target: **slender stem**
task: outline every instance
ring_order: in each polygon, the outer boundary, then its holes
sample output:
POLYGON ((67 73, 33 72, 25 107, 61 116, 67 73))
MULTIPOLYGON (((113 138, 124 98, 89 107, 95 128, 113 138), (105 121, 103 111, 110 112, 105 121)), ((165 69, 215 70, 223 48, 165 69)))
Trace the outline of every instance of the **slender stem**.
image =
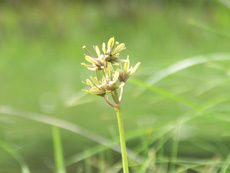
POLYGON ((111 92, 112 97, 115 103, 118 104, 119 104, 119 102, 117 98, 114 93, 115 92, 111 92))
POLYGON ((94 55, 85 47, 82 48, 84 49, 88 52, 90 56, 94 58, 94 55))
POLYGON ((124 87, 121 87, 119 99, 119 102, 121 102, 124 90, 124 87))
POLYGON ((54 125, 52 127, 53 138, 54 148, 55 159, 56 165, 56 172, 59 173, 66 173, 66 170, 64 164, 65 166, 64 162, 62 149, 61 138, 59 130, 59 127, 54 125))
POLYGON ((117 100, 118 100, 118 94, 117 90, 114 90, 114 93, 117 100))
POLYGON ((117 106, 111 103, 108 98, 104 95, 105 96, 103 96, 106 102, 111 106, 115 108, 117 107, 117 106))
POLYGON ((125 139, 124 130, 122 118, 119 104, 116 109, 117 116, 119 129, 120 139, 121 150, 122 158, 123 169, 123 173, 129 173, 128 164, 127 156, 126 147, 125 139))

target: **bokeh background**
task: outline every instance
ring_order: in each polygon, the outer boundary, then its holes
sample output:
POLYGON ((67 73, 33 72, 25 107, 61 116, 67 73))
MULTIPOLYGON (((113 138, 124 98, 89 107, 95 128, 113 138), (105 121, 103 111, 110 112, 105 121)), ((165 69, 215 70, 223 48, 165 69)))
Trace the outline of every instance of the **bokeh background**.
MULTIPOLYGON (((22 158, 32 172, 37 173, 55 172, 55 167, 51 125, 16 116, 22 111, 32 113, 38 113, 68 121, 104 137, 110 140, 117 140, 118 132, 115 113, 103 100, 94 96, 82 96, 81 89, 85 87, 81 82, 87 78, 91 73, 79 64, 85 62, 83 44, 93 51, 92 45, 99 45, 114 36, 117 41, 125 43, 127 48, 121 55, 124 59, 129 55, 131 64, 142 63, 137 72, 132 76, 132 80, 137 80, 189 101, 205 109, 200 111, 169 96, 134 84, 136 82, 128 82, 125 91, 122 107, 126 133, 128 139, 127 146, 137 153, 144 156, 150 149, 155 149, 161 138, 163 142, 164 153, 160 156, 170 158, 174 141, 177 137, 177 158, 225 160, 230 152, 230 135, 228 126, 230 109, 229 104, 230 46, 230 9, 222 3, 216 0, 125 0, 73 1, 51 0, 29 1, 6 0, 0 2, 0 97, 1 111, 8 110, 15 110, 15 115, 0 114, 0 173, 20 173, 20 165, 11 150, 22 158), (177 124, 185 119, 183 117, 197 115, 196 118, 177 124), (180 69, 174 73, 173 69, 180 69), (179 62, 176 66, 171 66, 179 62), (208 110, 208 115, 204 110, 208 110), (161 134, 167 128, 166 132, 161 134)), ((86 137, 60 128, 65 161, 78 154, 102 145, 86 137)), ((120 163, 120 154, 108 148, 106 150, 86 158, 67 166, 68 172, 86 172, 85 163, 91 162, 91 172, 97 172, 97 168, 91 160, 103 160, 101 154, 109 163, 110 167, 116 163, 120 163)))

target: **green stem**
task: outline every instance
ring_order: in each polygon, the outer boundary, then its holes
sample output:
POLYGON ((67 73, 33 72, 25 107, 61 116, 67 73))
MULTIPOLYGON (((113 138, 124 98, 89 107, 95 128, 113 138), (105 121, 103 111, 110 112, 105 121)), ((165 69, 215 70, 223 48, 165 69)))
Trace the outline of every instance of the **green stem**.
POLYGON ((112 104, 106 96, 105 95, 103 96, 106 102, 111 106, 115 108, 116 108, 116 105, 112 104))
POLYGON ((65 167, 64 164, 63 153, 62 151, 61 138, 59 130, 59 127, 58 127, 54 125, 53 124, 52 129, 53 136, 54 150, 55 157, 56 169, 57 173, 66 173, 65 167))
POLYGON ((111 94, 113 99, 116 104, 119 104, 119 102, 116 96, 112 90, 111 94))
POLYGON ((122 118, 119 104, 116 109, 117 116, 119 129, 120 139, 121 150, 122 158, 123 169, 123 173, 129 173, 128 164, 127 156, 126 147, 125 139, 124 130, 122 118))

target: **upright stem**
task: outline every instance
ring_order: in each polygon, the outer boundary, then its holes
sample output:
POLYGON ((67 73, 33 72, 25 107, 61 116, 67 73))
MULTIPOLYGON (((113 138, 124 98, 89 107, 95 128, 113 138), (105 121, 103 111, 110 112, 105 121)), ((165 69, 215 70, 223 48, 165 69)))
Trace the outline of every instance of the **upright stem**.
POLYGON ((54 148, 55 161, 56 165, 56 172, 59 173, 66 173, 65 165, 64 162, 62 149, 61 138, 59 130, 59 127, 54 125, 52 127, 53 138, 54 148))
POLYGON ((127 156, 126 147, 125 139, 124 130, 122 118, 121 114, 120 107, 118 104, 116 109, 118 124, 119 128, 120 140, 121 149, 122 159, 123 169, 123 173, 129 173, 128 164, 127 156))

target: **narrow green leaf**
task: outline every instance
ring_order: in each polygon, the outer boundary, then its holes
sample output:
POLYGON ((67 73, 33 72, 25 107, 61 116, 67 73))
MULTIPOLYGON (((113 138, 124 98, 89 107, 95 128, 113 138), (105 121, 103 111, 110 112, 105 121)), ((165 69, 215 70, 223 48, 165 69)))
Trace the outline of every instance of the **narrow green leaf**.
POLYGON ((58 127, 54 125, 52 127, 53 140, 54 148, 55 161, 56 167, 56 172, 59 173, 66 173, 66 172, 64 161, 62 148, 61 139, 59 128, 60 127, 58 127))
MULTIPOLYGON (((68 107, 77 106, 83 104, 89 103, 95 101, 96 99, 96 97, 87 97, 90 95, 84 92, 81 91, 77 93, 72 96, 66 100, 65 99, 64 105, 68 107)), ((87 91, 86 89, 85 91, 87 91)))
MULTIPOLYGON (((230 54, 226 53, 214 53, 216 54, 205 55, 201 55, 193 57, 179 61, 157 72, 153 75, 151 72, 151 77, 148 78, 145 83, 150 86, 157 83, 171 75, 180 71, 197 65, 206 63, 212 61, 229 61, 230 59, 230 54)), ((136 96, 139 96, 142 92, 146 90, 148 88, 141 88, 136 94, 136 96)))
MULTIPOLYGON (((46 115, 42 114, 35 113, 22 111, 17 109, 2 106, 1 108, 0 106, 0 113, 3 114, 15 116, 28 119, 53 126, 54 125, 58 126, 60 128, 73 132, 73 133, 81 135, 91 140, 100 144, 105 147, 108 147, 117 152, 120 152, 120 148, 119 145, 115 145, 115 143, 104 137, 94 132, 88 130, 70 122, 60 119, 51 117, 46 115), (56 122, 55 124, 53 123, 56 122)), ((127 156, 131 159, 135 160, 137 162, 141 162, 142 158, 143 157, 139 156, 131 150, 127 148, 127 156)))
POLYGON ((14 148, 4 141, 2 140, 0 140, 0 147, 7 152, 20 164, 21 170, 22 173, 30 173, 29 167, 28 166, 25 162, 23 158, 14 148))
POLYGON ((218 0, 221 2, 225 5, 230 8, 230 0, 218 0))

